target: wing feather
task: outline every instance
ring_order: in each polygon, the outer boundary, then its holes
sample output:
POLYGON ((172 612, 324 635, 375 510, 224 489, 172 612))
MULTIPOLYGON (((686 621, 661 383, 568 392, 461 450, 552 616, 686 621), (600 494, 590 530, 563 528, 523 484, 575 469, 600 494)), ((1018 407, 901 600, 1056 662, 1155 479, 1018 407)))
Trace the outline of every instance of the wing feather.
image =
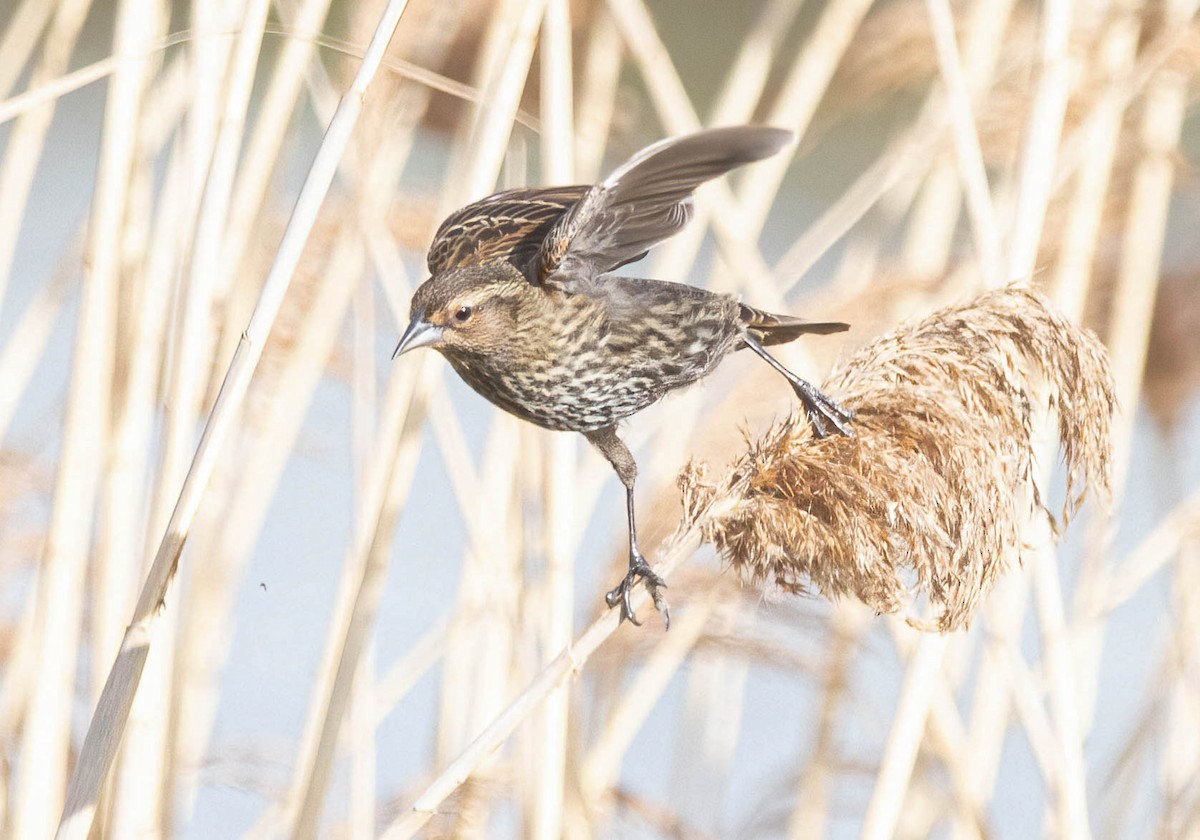
POLYGON ((436 232, 427 255, 427 262, 430 273, 436 275, 449 269, 496 259, 507 259, 519 268, 525 269, 539 251, 545 238, 556 222, 587 193, 588 186, 569 186, 544 189, 519 189, 500 192, 465 206, 447 217, 436 232))
POLYGON ((552 224, 527 274, 535 284, 582 292, 595 277, 642 256, 649 248, 680 231, 693 218, 693 192, 699 185, 739 166, 771 156, 793 138, 788 130, 759 126, 740 126, 711 129, 658 142, 640 151, 605 180, 590 189, 552 224))

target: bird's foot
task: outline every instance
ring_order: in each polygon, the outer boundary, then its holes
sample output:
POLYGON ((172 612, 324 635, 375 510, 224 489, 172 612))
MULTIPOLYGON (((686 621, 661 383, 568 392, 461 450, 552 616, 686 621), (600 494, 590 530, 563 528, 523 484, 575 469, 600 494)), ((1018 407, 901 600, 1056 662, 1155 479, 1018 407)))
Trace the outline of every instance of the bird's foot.
POLYGON ((670 625, 669 607, 660 590, 668 587, 662 577, 655 573, 640 553, 635 551, 631 554, 628 572, 619 585, 606 594, 605 601, 610 608, 621 605, 621 620, 628 619, 636 626, 642 626, 637 618, 632 605, 632 592, 639 579, 644 579, 656 609, 663 614, 666 630, 670 625))
POLYGON ((841 406, 805 380, 797 380, 793 385, 795 392, 804 404, 807 416, 817 438, 823 438, 831 434, 825 423, 830 424, 840 434, 847 437, 854 437, 854 432, 849 424, 854 418, 854 412, 841 406))

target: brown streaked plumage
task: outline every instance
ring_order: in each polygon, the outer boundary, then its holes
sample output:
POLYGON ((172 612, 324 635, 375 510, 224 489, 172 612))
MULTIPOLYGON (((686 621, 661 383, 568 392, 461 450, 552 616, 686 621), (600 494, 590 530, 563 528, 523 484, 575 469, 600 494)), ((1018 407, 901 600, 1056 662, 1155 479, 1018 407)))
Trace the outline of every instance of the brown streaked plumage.
POLYGON ((471 204, 448 216, 435 235, 427 258, 431 277, 413 295, 411 321, 393 355, 424 345, 439 350, 468 385, 500 408, 548 429, 581 432, 610 461, 626 488, 630 543, 630 572, 606 598, 636 624, 629 600, 632 585, 644 578, 657 606, 670 620, 660 591, 665 585, 644 560, 637 546, 633 499, 637 464, 615 431, 618 423, 675 390, 705 377, 733 350, 749 347, 786 377, 804 404, 816 435, 825 436, 830 428, 849 436, 852 414, 779 364, 763 347, 790 341, 806 333, 826 334, 847 329, 846 323, 813 323, 757 310, 730 297, 682 284, 612 275, 612 270, 641 258, 652 246, 679 231, 691 219, 694 188, 738 166, 770 156, 791 140, 790 132, 772 128, 743 126, 713 129, 659 142, 638 153, 599 185, 505 191, 471 204))

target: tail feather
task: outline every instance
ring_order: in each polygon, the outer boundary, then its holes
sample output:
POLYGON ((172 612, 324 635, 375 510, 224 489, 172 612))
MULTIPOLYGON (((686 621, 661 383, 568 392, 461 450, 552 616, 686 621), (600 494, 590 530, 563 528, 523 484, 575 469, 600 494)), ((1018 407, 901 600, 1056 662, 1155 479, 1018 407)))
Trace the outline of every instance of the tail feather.
POLYGON ((811 334, 825 335, 849 330, 850 325, 842 322, 812 322, 789 316, 777 315, 753 308, 744 304, 740 304, 740 314, 752 335, 762 344, 766 346, 791 342, 802 335, 811 334))

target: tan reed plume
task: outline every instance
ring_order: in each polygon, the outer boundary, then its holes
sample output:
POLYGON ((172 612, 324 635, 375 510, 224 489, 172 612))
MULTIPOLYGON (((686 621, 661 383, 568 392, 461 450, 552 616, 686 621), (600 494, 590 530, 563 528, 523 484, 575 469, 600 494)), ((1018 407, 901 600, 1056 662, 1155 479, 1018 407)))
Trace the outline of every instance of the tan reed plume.
POLYGON ((702 522, 703 532, 736 571, 755 584, 769 583, 789 593, 816 591, 831 598, 853 595, 880 613, 897 612, 924 596, 937 613, 932 626, 943 631, 965 627, 981 599, 1017 549, 1030 506, 1041 506, 1041 491, 1033 482, 1035 416, 1040 394, 1058 413, 1058 430, 1068 477, 1064 518, 1075 511, 1087 490, 1107 491, 1111 471, 1109 437, 1115 397, 1106 352, 1095 336, 1054 313, 1040 295, 1023 289, 1007 288, 985 294, 965 305, 946 308, 914 324, 903 326, 861 348, 827 383, 830 392, 857 411, 856 438, 814 440, 803 417, 792 416, 758 438, 720 481, 707 480, 703 467, 691 467, 680 478, 689 517, 707 508, 712 498, 731 494, 738 502, 702 522))

